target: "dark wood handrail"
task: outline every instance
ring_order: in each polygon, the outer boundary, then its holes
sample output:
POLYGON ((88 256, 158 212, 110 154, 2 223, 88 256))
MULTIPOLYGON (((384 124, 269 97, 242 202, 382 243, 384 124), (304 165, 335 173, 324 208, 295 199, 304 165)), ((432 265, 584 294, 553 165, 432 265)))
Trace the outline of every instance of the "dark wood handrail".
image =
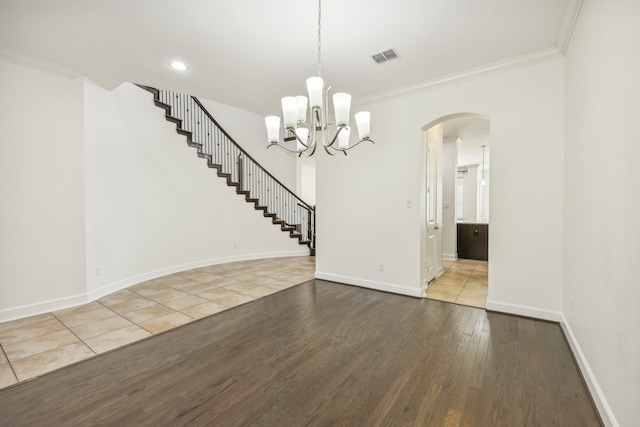
POLYGON ((292 237, 297 237, 301 244, 307 244, 315 255, 315 207, 307 203, 269 172, 233 139, 229 134, 213 117, 199 100, 194 96, 155 88, 138 84, 141 88, 154 94, 155 104, 166 111, 166 119, 176 124, 178 133, 185 135, 190 146, 197 147, 199 156, 208 158, 209 166, 218 170, 218 176, 226 178, 228 185, 235 187, 238 194, 243 194, 247 201, 255 204, 256 209, 264 211, 264 216, 271 217, 274 224, 280 224, 283 231, 289 231, 292 237), (307 213, 300 217, 298 213, 287 209, 287 198, 290 206, 296 205, 307 213), (229 163, 229 154, 236 158, 235 163, 229 163), (247 174, 254 177, 245 181, 245 165, 247 174), (190 112, 188 99, 192 103, 192 112, 190 112), (202 126, 199 120, 204 120, 202 126), (221 135, 220 140, 215 135, 221 135), (211 129, 216 130, 214 135, 211 129), (298 221, 304 218, 303 223, 298 221), (305 235, 307 240, 303 240, 305 235))
POLYGON ((285 185, 275 177, 265 168, 248 153, 229 135, 226 131, 212 116, 208 111, 202 104, 195 96, 190 96, 194 101, 202 110, 207 116, 223 133, 239 150, 242 154, 248 158, 257 165, 270 177, 291 194, 306 208, 310 210, 314 210, 314 208, 303 200, 285 185))

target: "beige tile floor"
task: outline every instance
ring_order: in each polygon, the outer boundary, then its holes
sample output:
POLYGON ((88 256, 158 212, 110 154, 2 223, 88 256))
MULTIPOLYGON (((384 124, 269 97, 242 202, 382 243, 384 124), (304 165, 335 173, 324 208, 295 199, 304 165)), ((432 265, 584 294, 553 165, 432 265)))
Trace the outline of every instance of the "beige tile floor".
POLYGON ((447 261, 443 260, 444 273, 429 284, 425 293, 425 298, 449 302, 481 308, 486 308, 486 303, 488 292, 488 262, 462 259, 454 261, 447 261))
POLYGON ((238 262, 205 267, 165 276, 135 285, 108 295, 96 301, 71 308, 12 321, 0 323, 0 388, 33 378, 61 367, 66 366, 139 340, 310 280, 314 277, 315 257, 292 257, 238 262))

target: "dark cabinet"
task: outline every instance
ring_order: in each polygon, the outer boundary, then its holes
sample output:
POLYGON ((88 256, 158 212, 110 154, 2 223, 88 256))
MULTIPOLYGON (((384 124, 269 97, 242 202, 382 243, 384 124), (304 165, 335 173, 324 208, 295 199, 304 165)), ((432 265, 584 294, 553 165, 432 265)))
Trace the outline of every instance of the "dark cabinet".
POLYGON ((458 258, 488 261, 488 224, 466 223, 457 223, 457 248, 458 258))

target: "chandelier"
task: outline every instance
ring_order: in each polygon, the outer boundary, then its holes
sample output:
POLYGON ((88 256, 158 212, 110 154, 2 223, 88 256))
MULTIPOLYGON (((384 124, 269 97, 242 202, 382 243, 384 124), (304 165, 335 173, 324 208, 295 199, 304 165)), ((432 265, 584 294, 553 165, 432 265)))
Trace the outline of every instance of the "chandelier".
POLYGON ((321 77, 321 0, 318 0, 318 36, 317 77, 311 77, 306 80, 308 96, 287 96, 281 99, 283 114, 283 123, 286 133, 285 141, 296 141, 296 149, 290 149, 280 143, 280 116, 269 116, 265 118, 269 143, 267 147, 278 146, 288 151, 301 155, 312 156, 315 152, 319 143, 329 155, 335 155, 341 152, 347 155, 346 151, 365 141, 373 142, 370 138, 370 113, 366 111, 359 112, 354 115, 358 133, 359 141, 354 144, 350 145, 350 117, 351 95, 344 93, 336 93, 332 96, 335 121, 329 122, 328 101, 330 88, 321 77))

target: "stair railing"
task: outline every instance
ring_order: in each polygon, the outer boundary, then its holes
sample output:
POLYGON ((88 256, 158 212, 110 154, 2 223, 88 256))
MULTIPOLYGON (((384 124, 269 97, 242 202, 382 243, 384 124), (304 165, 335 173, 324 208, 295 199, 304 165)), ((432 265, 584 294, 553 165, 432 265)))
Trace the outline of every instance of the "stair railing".
MULTIPOLYGON (((191 134, 189 145, 197 147, 199 156, 207 158, 210 167, 216 167, 220 176, 225 176, 229 185, 235 186, 237 193, 245 195, 246 200, 254 203, 256 208, 264 211, 264 216, 271 217, 274 224, 280 224, 282 229, 290 232, 292 237, 297 237, 300 243, 308 245, 313 256, 315 252, 315 208, 306 203, 265 169, 243 149, 232 138, 215 120, 196 97, 167 90, 153 90, 159 102, 171 107, 169 115, 179 121, 178 128, 191 134)), ((148 90, 153 88, 143 87, 148 90)))

